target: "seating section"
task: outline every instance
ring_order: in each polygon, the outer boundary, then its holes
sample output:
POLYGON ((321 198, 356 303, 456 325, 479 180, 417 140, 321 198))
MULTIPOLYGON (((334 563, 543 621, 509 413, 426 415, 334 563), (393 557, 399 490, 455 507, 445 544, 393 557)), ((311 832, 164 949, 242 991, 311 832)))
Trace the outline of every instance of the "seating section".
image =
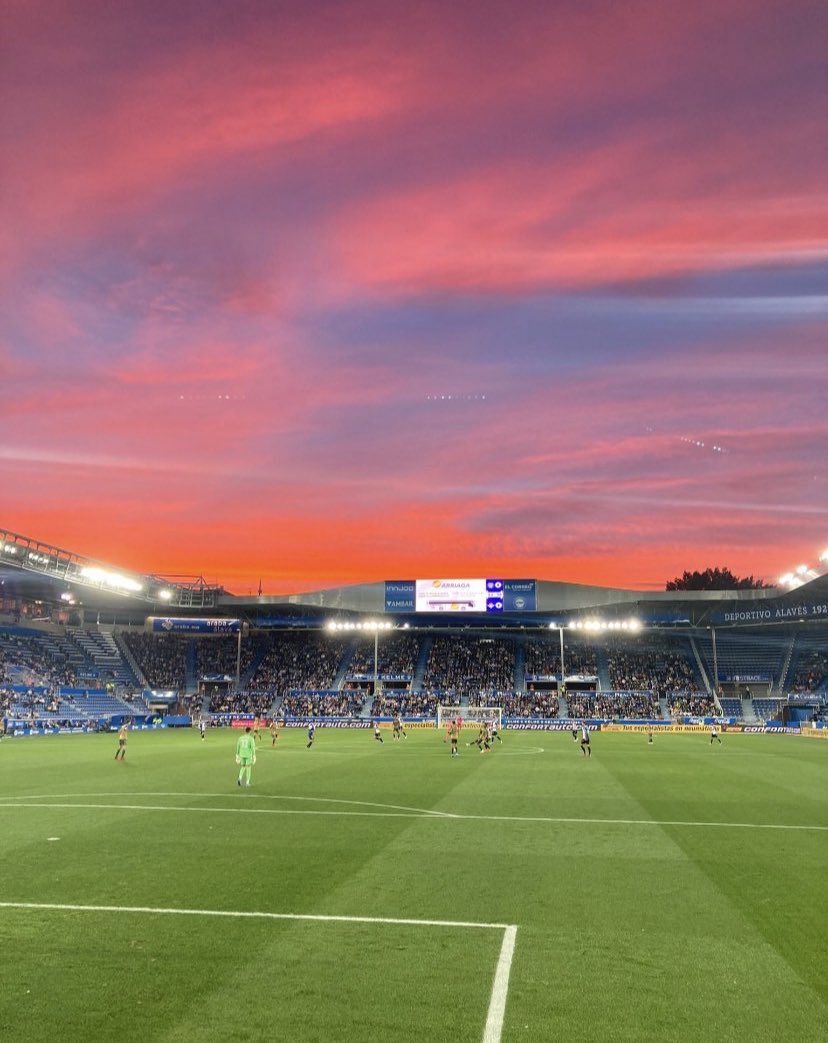
POLYGON ((504 716, 529 718, 530 717, 551 719, 558 717, 560 709, 560 702, 557 696, 548 691, 536 691, 506 697, 502 704, 504 716))
POLYGON ((443 702, 460 702, 466 698, 472 705, 488 705, 513 692, 515 687, 515 646, 512 640, 494 637, 464 636, 440 636, 434 638, 424 676, 423 687, 429 693, 442 693, 443 702))
POLYGON ((791 692, 799 693, 824 691, 828 686, 828 650, 821 648, 810 647, 800 649, 793 675, 792 683, 787 686, 791 692))
POLYGON ((717 676, 722 679, 766 677, 768 683, 778 683, 790 644, 790 636, 783 633, 737 633, 729 631, 716 631, 716 669, 715 673, 712 637, 705 635, 697 637, 696 642, 710 680, 717 676))
POLYGON ((187 636, 172 634, 148 634, 141 631, 124 631, 123 636, 124 642, 136 660, 150 688, 158 690, 184 691, 186 687, 186 668, 188 643, 193 639, 187 636))
MULTIPOLYGON (((556 718, 561 712, 575 718, 658 718, 669 710, 671 716, 714 716, 717 703, 703 689, 691 641, 683 635, 653 633, 631 640, 612 635, 565 637, 565 673, 579 672, 591 682, 570 684, 564 702, 555 684, 560 670, 560 634, 490 636, 485 632, 439 632, 427 637, 403 632, 382 634, 375 647, 382 691, 374 693, 374 640, 364 635, 333 635, 317 630, 262 631, 238 637, 150 634, 138 629, 119 631, 49 625, 0 625, 0 710, 8 717, 72 720, 149 712, 139 695, 134 663, 152 689, 171 690, 189 712, 233 713, 344 716, 432 715, 439 704, 501 706, 505 716, 556 718), (234 692, 238 649, 242 691, 234 692)), ((793 694, 828 694, 828 652, 821 630, 773 630, 769 633, 740 632, 717 635, 718 666, 730 694, 719 699, 724 716, 741 718, 748 704, 738 697, 744 681, 786 673, 792 678, 793 694)), ((762 684, 751 706, 759 720, 779 719, 783 701, 764 695, 762 684)), ((694 637, 703 662, 713 649, 709 635, 694 637)))
POLYGON ((680 649, 668 640, 657 635, 650 635, 636 639, 635 644, 610 637, 606 644, 609 676, 611 688, 617 691, 649 691, 658 699, 696 692, 701 687, 700 680, 689 656, 690 648, 686 645, 680 649))
MULTIPOLYGON (((414 636, 409 634, 382 634, 376 643, 377 659, 377 673, 380 678, 413 680, 414 673, 421 642, 414 636)), ((373 637, 362 637, 357 642, 347 669, 347 678, 374 676, 374 653, 375 647, 373 637)))
POLYGON ((596 693, 567 693, 567 704, 570 718, 621 719, 654 719, 662 716, 661 708, 658 701, 647 692, 611 693, 606 694, 596 693))

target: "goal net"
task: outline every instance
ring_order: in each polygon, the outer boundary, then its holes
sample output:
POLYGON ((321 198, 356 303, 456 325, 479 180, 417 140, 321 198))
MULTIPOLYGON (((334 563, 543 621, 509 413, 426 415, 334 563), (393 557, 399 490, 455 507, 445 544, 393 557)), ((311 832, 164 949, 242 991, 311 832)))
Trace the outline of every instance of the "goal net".
POLYGON ((462 719, 463 726, 478 728, 484 722, 496 724, 499 730, 502 725, 502 707, 497 706, 493 707, 449 705, 438 705, 437 712, 437 728, 445 727, 452 720, 462 719))

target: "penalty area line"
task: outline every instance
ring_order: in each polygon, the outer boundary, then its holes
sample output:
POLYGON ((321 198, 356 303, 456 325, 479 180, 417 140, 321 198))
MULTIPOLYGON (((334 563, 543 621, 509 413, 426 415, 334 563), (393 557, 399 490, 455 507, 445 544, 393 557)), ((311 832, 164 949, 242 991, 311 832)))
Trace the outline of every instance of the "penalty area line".
POLYGON ((483 1043, 500 1043, 504 1020, 511 968, 515 947, 517 928, 516 924, 505 927, 503 939, 494 978, 483 1038, 483 1043))
POLYGON ((48 903, 0 901, 0 908, 54 911, 146 914, 249 919, 346 923, 454 928, 467 928, 501 930, 505 931, 516 929, 514 925, 500 923, 403 918, 389 918, 351 915, 282 913, 263 911, 193 909, 187 908, 48 903))
POLYGON ((0 909, 10 909, 99 913, 164 915, 215 918, 257 919, 276 921, 299 921, 425 927, 486 929, 503 931, 503 938, 493 981, 482 1043, 501 1043, 511 968, 515 948, 517 925, 484 922, 336 915, 283 913, 260 911, 217 910, 137 906, 126 906, 0 901, 0 909))

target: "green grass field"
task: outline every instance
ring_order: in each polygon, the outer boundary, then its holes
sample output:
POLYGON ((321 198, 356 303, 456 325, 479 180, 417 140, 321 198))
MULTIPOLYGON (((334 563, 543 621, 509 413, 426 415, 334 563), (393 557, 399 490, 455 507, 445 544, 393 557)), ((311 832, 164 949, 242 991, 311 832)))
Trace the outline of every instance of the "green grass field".
POLYGON ((0 1036, 4 1041, 67 1040, 528 1041, 815 1041, 828 1039, 828 744, 789 736, 729 735, 712 749, 707 734, 658 735, 652 747, 641 734, 597 734, 587 762, 568 733, 506 733, 504 744, 486 756, 466 747, 454 761, 436 731, 411 731, 404 743, 377 745, 368 731, 318 730, 314 748, 306 751, 304 731, 283 731, 276 751, 263 741, 249 791, 236 788, 235 731, 212 730, 203 744, 194 731, 131 733, 126 763, 114 763, 114 735, 5 740, 0 745, 0 1036), (205 915, 210 911, 377 918, 373 921, 205 915))

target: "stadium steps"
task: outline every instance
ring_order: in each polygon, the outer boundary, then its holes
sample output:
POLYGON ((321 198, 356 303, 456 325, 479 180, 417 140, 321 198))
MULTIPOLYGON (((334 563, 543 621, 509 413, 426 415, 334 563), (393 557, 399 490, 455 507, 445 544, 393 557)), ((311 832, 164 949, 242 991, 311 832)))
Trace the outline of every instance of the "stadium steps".
POLYGON ((558 719, 568 719, 569 717, 568 703, 565 696, 559 696, 559 706, 558 719))
POLYGON ((744 722, 749 725, 756 725, 761 723, 761 722, 754 709, 753 701, 748 699, 741 700, 742 711, 741 715, 744 722))
MULTIPOLYGON (((693 659, 700 676, 702 683, 702 687, 709 692, 714 692, 714 686, 708 674, 697 644, 695 638, 691 636, 689 640, 693 659)), ((717 698, 714 693, 714 699, 717 698)))
POLYGON ((779 676, 778 685, 778 690, 780 694, 784 694, 786 690, 787 681, 794 655, 797 635, 795 631, 790 640, 779 676))
POLYGON ((672 717, 667 698, 660 698, 658 701, 661 711, 661 715, 663 719, 668 720, 672 717))
POLYGON ((242 675, 240 681, 240 687, 245 690, 268 654, 271 646, 266 644, 262 644, 258 651, 254 656, 249 667, 242 675))
POLYGON ((426 635, 423 639, 421 643, 416 663, 414 676, 411 687, 413 692, 421 692, 424 677, 433 644, 433 635, 426 635))
POLYGON ((513 692, 524 692, 526 684, 525 676, 526 672, 525 668, 526 664, 526 640, 525 636, 518 636, 515 640, 514 647, 513 692))
POLYGON ((147 679, 143 673, 137 660, 129 648, 121 633, 118 632, 113 634, 113 640, 121 653, 122 657, 129 666, 135 678, 135 685, 139 688, 149 688, 149 684, 147 679))
POLYGON ((357 649, 357 639, 355 638, 346 649, 344 652, 332 684, 332 690, 339 691, 343 689, 349 670, 357 649))
POLYGON ((197 645, 195 639, 191 638, 187 640, 185 655, 185 694, 189 695, 197 693, 198 687, 197 645))
POLYGON ((602 646, 597 646, 596 651, 597 669, 599 681, 599 690, 606 691, 612 690, 612 685, 609 672, 609 662, 606 648, 602 646))

